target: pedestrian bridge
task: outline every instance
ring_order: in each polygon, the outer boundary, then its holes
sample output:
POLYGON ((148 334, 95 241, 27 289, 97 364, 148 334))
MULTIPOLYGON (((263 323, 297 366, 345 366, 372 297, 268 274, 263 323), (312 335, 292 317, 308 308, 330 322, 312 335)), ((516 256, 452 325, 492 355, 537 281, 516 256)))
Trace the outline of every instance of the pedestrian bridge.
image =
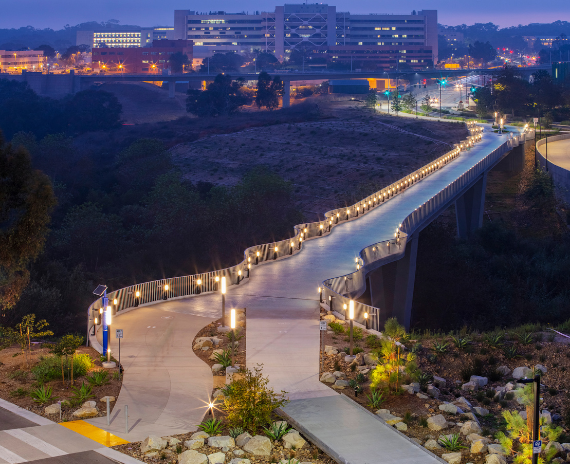
MULTIPOLYGON (((424 463, 441 461, 355 405, 342 403, 341 395, 319 382, 319 298, 342 318, 347 316, 344 306, 355 300, 355 322, 365 323, 365 312, 372 328, 381 329, 386 318, 394 316, 407 326, 410 322, 418 233, 455 201, 459 235, 471 235, 482 222, 486 176, 493 167, 508 169, 520 167, 525 145, 535 134, 511 128, 508 134, 497 134, 487 125, 469 124, 470 138, 429 164, 349 207, 328 211, 323 221, 296 225, 290 239, 248 248, 241 263, 217 271, 138 284, 111 292, 108 297, 114 313, 113 328, 124 329, 121 359, 125 372, 122 390, 113 411, 111 425, 107 427, 105 418, 91 419, 92 423, 128 440, 140 440, 149 434, 168 435, 194 430, 203 417, 214 384, 209 367, 192 353, 192 339, 201 328, 221 316, 220 281, 224 276, 228 284, 226 307, 246 308, 247 367, 263 364, 263 371, 276 391, 285 390, 291 402, 285 409, 292 419, 331 455, 349 462, 424 463), (343 432, 371 438, 359 446, 348 446, 352 440, 334 440, 339 427, 344 427, 343 432), (130 428, 126 433, 123 415, 124 406, 129 404, 130 428), (397 451, 378 460, 378 447, 397 451), (372 303, 367 305, 357 300, 364 295, 372 303)), ((88 309, 88 328, 91 344, 100 346, 93 334, 94 322, 104 304, 99 298, 88 309)), ((114 339, 111 348, 117 358, 114 339)))

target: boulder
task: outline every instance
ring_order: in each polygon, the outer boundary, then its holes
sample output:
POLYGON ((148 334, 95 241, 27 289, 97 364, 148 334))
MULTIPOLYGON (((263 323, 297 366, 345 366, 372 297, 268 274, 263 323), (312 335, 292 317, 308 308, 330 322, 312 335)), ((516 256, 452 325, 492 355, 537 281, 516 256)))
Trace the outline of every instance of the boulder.
POLYGON ((470 452, 472 454, 486 453, 487 451, 487 445, 484 440, 476 440, 471 443, 470 452))
POLYGON ((46 407, 45 408, 44 410, 47 415, 59 414, 61 410, 61 406, 60 403, 56 403, 46 407))
POLYGON ((540 412, 541 423, 543 418, 544 422, 544 424, 550 424, 552 423, 552 419, 550 411, 544 410, 540 412))
POLYGON ((481 428, 477 422, 473 421, 466 421, 463 425, 460 430, 460 433, 467 436, 471 434, 481 434, 482 432, 481 428))
POLYGON ((452 453, 445 453, 441 455, 442 459, 446 461, 450 464, 460 464, 461 462, 462 456, 461 452, 456 452, 452 453))
POLYGON ((167 441, 160 437, 151 435, 145 439, 141 442, 140 449, 142 453, 146 453, 154 451, 159 451, 165 449, 168 443, 167 441))
POLYGON ((495 454, 499 455, 506 456, 506 453, 502 446, 499 444, 489 444, 488 446, 488 450, 489 454, 495 454))
POLYGON ((442 449, 442 448, 438 443, 437 441, 433 439, 428 439, 424 445, 425 448, 429 450, 433 450, 442 449))
POLYGON ((209 360, 215 361, 216 359, 216 355, 219 354, 223 354, 224 350, 222 349, 214 349, 209 357, 209 360))
POLYGON ((329 323, 335 322, 336 318, 335 316, 331 314, 332 315, 326 315, 322 317, 322 320, 326 320, 328 324, 329 323))
POLYGON ((510 382, 505 385, 505 389, 507 392, 511 391, 515 388, 515 384, 514 384, 511 382, 510 382))
POLYGON ((73 412, 73 416, 81 419, 85 418, 89 418, 96 417, 98 414, 98 410, 95 408, 83 408, 83 407, 73 412))
POLYGON ((437 376, 433 376, 433 382, 436 387, 440 388, 444 388, 446 385, 446 380, 443 378, 437 376))
POLYGON ((267 437, 256 435, 249 440, 243 448, 247 452, 254 455, 259 456, 269 456, 272 449, 272 445, 270 439, 267 437))
POLYGON ((470 382, 475 382, 479 388, 487 385, 488 382, 488 378, 486 377, 472 375, 470 378, 470 382))
POLYGON ((539 370, 544 374, 548 373, 547 372, 547 368, 544 366, 540 364, 536 364, 535 366, 535 370, 539 370))
POLYGON ((209 434, 203 431, 198 431, 191 435, 190 439, 207 439, 211 436, 209 434))
POLYGON ((427 394, 432 397, 437 399, 440 395, 440 390, 436 387, 432 385, 429 385, 427 389, 427 394))
POLYGON ((204 347, 208 348, 212 348, 213 344, 212 340, 208 337, 200 337, 195 340, 195 343, 193 347, 194 350, 198 350, 204 348, 204 347))
POLYGON ((246 453, 242 450, 240 449, 236 449, 232 451, 235 456, 242 456, 246 453))
POLYGON ((216 364, 213 365, 211 369, 213 373, 216 373, 221 371, 224 370, 224 366, 221 364, 216 363, 216 364))
POLYGON ((398 430, 403 432, 408 430, 407 424, 403 422, 399 422, 395 424, 395 428, 398 430))
POLYGON ((244 432, 236 437, 235 442, 238 447, 243 448, 245 445, 252 437, 248 432, 244 432))
POLYGON ((349 386, 349 382, 346 380, 339 380, 341 379, 337 380, 336 381, 334 385, 337 387, 339 387, 344 388, 349 386))
POLYGON ((497 454, 490 454, 486 456, 485 464, 506 464, 507 462, 505 457, 501 455, 497 454))
POLYGON ((229 464, 251 464, 251 462, 249 459, 243 458, 238 457, 231 460, 229 464))
POLYGON ((468 412, 461 415, 462 418, 468 420, 478 423, 478 421, 476 417, 472 412, 468 412))
POLYGON ((165 438, 168 442, 168 446, 174 446, 182 442, 178 438, 172 437, 163 437, 164 440, 165 438))
POLYGON ((546 446, 544 451, 547 456, 548 454, 552 448, 556 448, 556 455, 555 453, 553 457, 562 456, 564 452, 565 451, 563 446, 559 443, 554 441, 550 441, 546 446))
POLYGON ((216 337, 212 337, 210 338, 214 346, 218 346, 222 341, 222 339, 216 337))
POLYGON ((451 403, 445 403, 440 405, 439 406, 439 410, 440 410, 449 414, 454 414, 452 415, 458 414, 458 413, 462 415, 463 411, 455 405, 451 403))
POLYGON ((511 372, 510 368, 508 366, 504 365, 502 366, 500 366, 495 370, 499 373, 504 376, 506 376, 510 374, 511 372))
POLYGON ((412 387, 413 387, 415 393, 421 392, 420 391, 420 384, 416 382, 414 382, 409 385, 412 387))
POLYGON ((376 356, 369 354, 365 354, 363 358, 366 365, 374 365, 378 364, 378 359, 376 356))
POLYGON ((334 355, 338 354, 338 350, 333 346, 329 345, 325 345, 325 354, 330 355, 334 355))
POLYGON ((97 406, 97 405, 96 401, 87 401, 82 404, 81 408, 96 408, 97 406))
POLYGON ((447 428, 447 422, 444 416, 440 414, 428 418, 427 423, 428 421, 428 428, 431 430, 438 431, 447 428))
POLYGON ((564 451, 569 452, 570 452, 570 443, 564 443, 560 445, 563 447, 564 451))
POLYGON ((471 403, 465 398, 461 396, 454 401, 454 405, 455 404, 461 407, 462 407, 462 405, 466 406, 469 408, 471 408, 471 403))
POLYGON ((521 366, 523 367, 518 367, 514 369, 512 373, 512 377, 517 380, 524 378, 526 378, 532 376, 533 371, 527 367, 525 366, 521 366))
POLYGON ((286 449, 300 449, 304 446, 306 442, 300 435, 297 431, 287 433, 283 437, 283 444, 286 449))
POLYGON ((214 453, 207 456, 208 460, 208 464, 225 464, 225 460, 226 458, 225 453, 219 452, 215 453, 214 453))
POLYGON ((492 441, 488 438, 482 437, 482 436, 476 433, 473 433, 466 436, 467 440, 472 443, 472 442, 477 441, 482 441, 486 444, 488 444, 492 441))
POLYGON ((473 408, 476 414, 480 416, 485 416, 489 414, 489 410, 485 408, 481 407, 475 407, 473 408))
POLYGON ((414 394, 414 388, 410 385, 402 385, 402 389, 408 393, 409 394, 414 394))
POLYGON ((215 391, 214 392, 212 396, 214 399, 219 398, 223 400, 224 398, 224 394, 222 390, 220 389, 219 389, 215 391))
POLYGON ((333 374, 337 379, 345 379, 346 377, 346 376, 343 372, 339 371, 335 371, 333 374))
POLYGON ((208 462, 208 458, 205 454, 199 453, 194 450, 188 450, 178 455, 178 464, 205 464, 208 462))
POLYGON ((471 382, 471 381, 462 385, 462 390, 465 391, 476 391, 478 388, 478 384, 475 382, 471 382))
POLYGON ((337 379, 336 378, 332 373, 326 372, 324 373, 323 373, 320 379, 320 381, 326 383, 331 383, 329 384, 335 383, 337 379))
POLYGON ((234 439, 230 436, 216 436, 208 438, 208 446, 215 448, 222 448, 226 447, 229 448, 233 448, 235 447, 235 443, 234 439))
POLYGON ((287 421, 283 420, 279 421, 274 421, 272 424, 273 428, 274 427, 280 428, 279 427, 287 428, 289 424, 288 423, 287 421))
POLYGON ((381 409, 377 411, 376 412, 376 416, 377 415, 382 419, 389 425, 394 425, 399 422, 402 422, 403 420, 402 418, 392 415, 389 410, 385 409, 381 409))
POLYGON ((205 444, 204 438, 197 438, 199 439, 188 440, 184 442, 184 446, 189 449, 191 450, 195 450, 201 447, 205 444))
POLYGON ((420 393, 416 393, 416 396, 421 399, 428 399, 429 397, 427 395, 420 393))

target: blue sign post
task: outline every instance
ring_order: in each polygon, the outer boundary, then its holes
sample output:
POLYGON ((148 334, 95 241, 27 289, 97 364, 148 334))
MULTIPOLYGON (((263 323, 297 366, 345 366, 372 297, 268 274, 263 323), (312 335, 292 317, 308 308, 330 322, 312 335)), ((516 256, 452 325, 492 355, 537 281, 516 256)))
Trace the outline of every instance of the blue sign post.
POLYGON ((542 449, 542 441, 540 440, 536 440, 534 441, 533 442, 533 454, 540 454, 542 449))

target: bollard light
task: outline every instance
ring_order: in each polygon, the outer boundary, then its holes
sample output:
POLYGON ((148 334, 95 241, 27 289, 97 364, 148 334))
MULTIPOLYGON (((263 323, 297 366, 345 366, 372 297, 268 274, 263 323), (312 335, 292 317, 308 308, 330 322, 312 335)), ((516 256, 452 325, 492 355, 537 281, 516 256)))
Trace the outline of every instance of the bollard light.
POLYGON ((320 224, 319 229, 320 229, 319 232, 319 236, 322 236, 323 230, 323 224, 320 224))
POLYGON ((278 248, 279 247, 275 246, 274 251, 274 255, 273 259, 276 260, 277 258, 278 248))
POLYGON ((354 300, 351 299, 349 302, 349 309, 350 329, 350 356, 353 356, 353 329, 354 309, 354 300))
POLYGON ((98 319, 96 316, 94 319, 94 325, 98 325, 98 319))
POLYGON ((247 276, 249 279, 250 275, 251 263, 250 265, 248 262, 248 274, 247 276))
POLYGON ((166 300, 168 299, 168 293, 167 293, 169 289, 169 285, 167 284, 165 284, 164 287, 163 299, 166 300))
POLYGON ((238 286, 241 280, 242 271, 240 269, 238 272, 237 282, 238 286))
POLYGON ((365 323, 365 327, 368 331, 369 326, 368 325, 368 313, 366 312, 364 313, 365 323))
POLYGON ((299 237, 298 249, 302 248, 301 247, 301 244, 303 239, 302 237, 299 237))
POLYGON ((259 262, 259 259, 260 253, 258 250, 256 253, 256 264, 255 262, 256 266, 259 262))
POLYGON ((114 298, 113 303, 115 306, 118 304, 118 300, 116 299, 115 300, 114 298))
POLYGON ((197 279, 196 282, 196 293, 199 294, 201 293, 201 287, 202 281, 201 279, 197 279))
POLYGON ((140 291, 136 291, 135 294, 135 307, 138 307, 140 303, 140 291))
POLYGON ((222 326, 226 326, 225 304, 226 284, 226 278, 224 275, 221 279, 221 286, 222 306, 222 326))
POLYGON ((336 224, 338 224, 340 216, 340 213, 337 213, 336 222, 336 224))
POLYGON ((323 303, 323 299, 322 288, 320 287, 318 287, 318 290, 320 303, 323 303))

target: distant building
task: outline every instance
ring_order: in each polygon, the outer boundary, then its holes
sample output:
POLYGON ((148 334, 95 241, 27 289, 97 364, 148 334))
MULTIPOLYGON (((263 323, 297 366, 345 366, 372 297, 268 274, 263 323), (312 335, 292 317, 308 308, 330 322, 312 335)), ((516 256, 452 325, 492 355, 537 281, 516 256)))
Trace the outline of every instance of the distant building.
POLYGON ((527 44, 529 48, 533 49, 538 48, 552 48, 556 44, 562 45, 569 43, 567 37, 551 36, 523 36, 523 38, 527 44))
POLYGON ((360 80, 358 79, 352 79, 350 80, 330 80, 329 85, 330 93, 353 94, 367 94, 369 91, 369 81, 365 79, 360 80))
POLYGON ((454 29, 443 26, 438 26, 438 34, 444 37, 446 41, 448 46, 455 50, 463 46, 465 41, 463 33, 455 31, 454 29))
POLYGON ((174 38, 174 27, 156 27, 137 30, 130 29, 126 30, 100 31, 77 31, 76 38, 76 45, 88 45, 91 49, 108 47, 115 48, 133 48, 150 46, 153 41, 166 39, 171 40, 174 38))
POLYGON ((189 65, 191 65, 193 58, 193 45, 191 40, 160 40, 152 42, 151 47, 130 47, 126 48, 110 47, 97 47, 92 50, 92 63, 93 67, 101 72, 120 73, 127 73, 142 74, 140 73, 159 74, 170 69, 169 59, 172 54, 179 52, 187 55, 189 59, 189 65))
POLYGON ((301 48, 308 50, 308 56, 324 54, 331 60, 348 62, 355 59, 364 59, 377 62, 380 67, 395 68, 401 65, 408 65, 414 68, 430 66, 438 60, 437 10, 426 10, 408 15, 369 14, 355 15, 348 12, 337 12, 336 7, 325 4, 286 4, 275 8, 273 12, 231 13, 220 11, 205 13, 187 10, 174 10, 174 38, 179 39, 192 39, 196 46, 210 48, 211 52, 222 51, 250 52, 257 50, 273 53, 281 61, 285 61, 294 49, 301 48))
POLYGON ((29 71, 42 71, 47 59, 44 55, 43 50, 10 51, 0 50, 0 72, 7 73, 20 73, 24 70, 29 71))
POLYGON ((570 62, 556 62, 552 64, 552 76, 555 82, 562 83, 566 82, 566 81, 570 80, 570 62))

